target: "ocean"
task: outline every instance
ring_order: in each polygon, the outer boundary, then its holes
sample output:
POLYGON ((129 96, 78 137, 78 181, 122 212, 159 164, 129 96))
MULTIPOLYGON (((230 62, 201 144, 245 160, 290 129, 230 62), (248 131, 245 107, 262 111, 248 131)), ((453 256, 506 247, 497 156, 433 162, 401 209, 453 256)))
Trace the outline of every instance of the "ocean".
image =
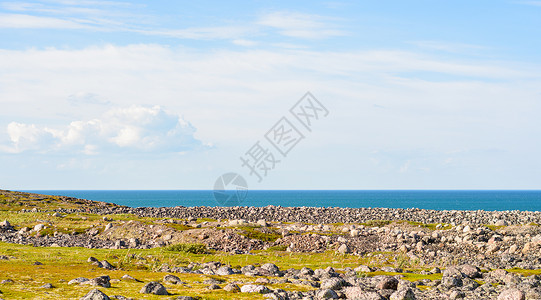
MULTIPOLYGON (((516 210, 541 211, 541 190, 249 190, 239 206, 256 206, 260 207, 271 205, 287 207, 299 207, 303 206, 322 207, 346 207, 350 208, 371 207, 400 208, 416 208, 442 210, 516 210)), ((221 206, 222 201, 216 200, 213 190, 27 190, 26 192, 54 195, 60 195, 113 203, 133 207, 216 206, 221 206)))

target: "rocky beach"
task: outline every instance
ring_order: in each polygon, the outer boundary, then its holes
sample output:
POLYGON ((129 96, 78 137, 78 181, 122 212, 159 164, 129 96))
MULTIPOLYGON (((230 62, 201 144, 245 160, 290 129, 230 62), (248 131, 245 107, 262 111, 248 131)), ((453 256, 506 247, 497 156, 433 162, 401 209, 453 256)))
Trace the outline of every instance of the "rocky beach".
POLYGON ((260 207, 205 207, 133 208, 73 198, 4 191, 0 191, 2 222, 0 226, 1 297, 5 299, 33 298, 48 299, 209 299, 448 299, 541 299, 541 213, 525 211, 444 211, 413 209, 364 208, 260 207), (38 277, 45 271, 49 272, 45 280, 38 277), (31 279, 24 276, 35 271, 31 279))

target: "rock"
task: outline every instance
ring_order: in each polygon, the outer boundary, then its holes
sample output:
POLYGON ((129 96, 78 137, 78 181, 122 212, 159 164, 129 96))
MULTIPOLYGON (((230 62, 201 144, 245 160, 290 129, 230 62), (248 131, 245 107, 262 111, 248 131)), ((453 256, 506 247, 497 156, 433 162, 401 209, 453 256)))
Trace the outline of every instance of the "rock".
POLYGON ((449 294, 449 298, 452 300, 465 298, 465 296, 466 296, 464 292, 459 290, 454 290, 449 294))
POLYGON ((56 212, 51 215, 54 217, 64 217, 58 212, 56 212))
POLYGON ((0 223, 0 227, 9 228, 11 228, 12 227, 9 221, 5 220, 4 221, 0 223))
POLYGON ((39 287, 42 288, 47 289, 51 289, 55 287, 50 283, 47 283, 39 287))
POLYGON ((347 285, 347 282, 343 279, 338 277, 334 277, 332 278, 326 279, 321 282, 320 287, 322 289, 327 289, 338 290, 347 285))
POLYGON ((507 289, 505 290, 498 296, 497 300, 525 300, 525 296, 524 292, 514 288, 510 288, 512 289, 507 289))
POLYGON ((73 279, 68 282, 68 285, 77 284, 86 283, 84 282, 89 282, 90 280, 86 278, 82 277, 78 277, 78 278, 73 279))
POLYGON ((130 248, 135 248, 139 246, 140 244, 140 242, 138 238, 131 238, 128 240, 128 244, 130 248))
POLYGON ((109 229, 113 228, 113 224, 111 223, 109 223, 105 226, 104 231, 108 231, 109 229))
POLYGON ((216 275, 220 275, 225 276, 234 274, 233 270, 229 267, 227 266, 223 266, 216 270, 216 275))
POLYGON ((495 222, 495 225, 498 226, 508 226, 508 222, 504 220, 499 220, 495 222))
POLYGON ((177 297, 170 300, 196 300, 192 297, 188 296, 179 296, 177 297))
POLYGON ((94 262, 99 262, 97 261, 99 260, 94 257, 89 257, 87 260, 87 262, 91 263, 94 262))
POLYGON ((97 289, 94 289, 88 292, 84 297, 80 298, 80 300, 109 300, 110 298, 104 293, 97 289))
POLYGON ((174 275, 167 274, 169 275, 165 275, 163 281, 167 283, 176 284, 182 284, 185 283, 181 281, 180 278, 174 275))
POLYGON ((36 261, 32 264, 35 265, 42 265, 44 264, 38 261, 36 261))
POLYGON ((355 287, 349 287, 345 288, 345 295, 347 299, 353 299, 372 300, 385 300, 382 296, 375 292, 368 291, 364 291, 361 287, 355 287))
POLYGON ((331 289, 321 289, 316 292, 316 298, 319 299, 338 299, 339 297, 335 291, 331 289))
POLYGON ((104 260, 99 263, 101 263, 101 267, 106 269, 111 270, 115 268, 106 260, 104 260))
POLYGON ((110 282, 110 277, 106 275, 104 276, 100 276, 90 280, 90 284, 94 286, 99 286, 107 288, 109 288, 111 287, 110 282))
POLYGON ((258 220, 256 224, 263 227, 267 227, 268 226, 267 222, 263 219, 259 219, 261 220, 258 220))
POLYGON ((342 244, 338 249, 337 251, 340 253, 344 254, 348 253, 352 252, 351 251, 347 244, 342 244))
POLYGON ((354 229, 349 232, 351 237, 358 237, 360 235, 360 231, 355 229, 354 229))
POLYGON ((399 290, 398 290, 392 294, 391 293, 390 300, 415 300, 416 298, 414 293, 412 289, 410 288, 404 288, 399 290))
POLYGON ((127 274, 123 275, 121 278, 121 280, 126 281, 135 281, 137 282, 140 281, 131 276, 127 274))
POLYGON ((238 285, 233 283, 230 283, 226 285, 223 289, 224 290, 230 292, 240 292, 241 290, 238 285))
POLYGON ((360 266, 354 269, 354 271, 358 272, 362 272, 366 273, 371 272, 374 270, 369 267, 365 265, 360 265, 360 266))
POLYGON ((262 269, 266 270, 272 274, 279 274, 280 272, 279 268, 274 264, 272 263, 266 263, 261 266, 262 269))
POLYGON ((245 225, 247 223, 246 220, 242 219, 238 219, 236 220, 230 220, 229 222, 229 226, 234 226, 245 225))
POLYGON ((465 275, 470 278, 475 279, 473 278, 478 278, 482 277, 480 269, 474 266, 469 264, 465 264, 460 267, 460 271, 465 275))
POLYGON ((380 290, 385 289, 389 289, 396 290, 399 282, 398 279, 395 278, 390 276, 385 276, 377 283, 376 288, 380 290))
POLYGON ((35 231, 39 231, 45 228, 45 225, 43 224, 38 224, 34 226, 33 230, 35 231))
POLYGON ((241 292, 244 293, 258 293, 265 294, 271 292, 271 290, 267 288, 268 287, 262 285, 258 285, 246 284, 241 287, 241 292))
POLYGON ((206 287, 208 288, 206 289, 213 290, 221 289, 222 288, 218 285, 216 284, 212 284, 206 287))
POLYGON ((165 295, 167 295, 169 294, 166 289, 161 283, 157 282, 148 282, 140 291, 140 293, 145 294, 165 295))

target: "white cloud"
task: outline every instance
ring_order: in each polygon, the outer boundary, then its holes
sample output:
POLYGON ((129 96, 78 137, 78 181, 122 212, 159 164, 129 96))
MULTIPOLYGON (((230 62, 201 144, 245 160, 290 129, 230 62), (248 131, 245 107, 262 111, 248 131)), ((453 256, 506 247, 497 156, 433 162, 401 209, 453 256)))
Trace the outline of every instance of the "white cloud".
POLYGON ((317 15, 306 14, 287 12, 274 12, 263 15, 257 22, 260 25, 266 26, 278 29, 282 35, 292 37, 310 39, 328 38, 329 37, 347 35, 344 31, 333 28, 333 25, 326 21, 330 19, 317 15))
POLYGON ((1 150, 10 153, 19 153, 29 151, 39 153, 50 153, 72 151, 88 155, 92 155, 104 152, 117 152, 115 151, 166 153, 174 152, 178 153, 201 146, 201 142, 194 137, 195 128, 189 123, 184 120, 180 116, 168 113, 158 106, 148 107, 134 105, 126 108, 116 108, 109 111, 100 118, 84 121, 74 121, 64 128, 54 128, 14 122, 9 123, 6 130, 11 143, 2 146, 1 150))
POLYGON ((0 14, 0 28, 30 28, 34 29, 38 28, 59 29, 74 29, 91 28, 76 21, 67 20, 51 17, 35 16, 23 14, 0 14))

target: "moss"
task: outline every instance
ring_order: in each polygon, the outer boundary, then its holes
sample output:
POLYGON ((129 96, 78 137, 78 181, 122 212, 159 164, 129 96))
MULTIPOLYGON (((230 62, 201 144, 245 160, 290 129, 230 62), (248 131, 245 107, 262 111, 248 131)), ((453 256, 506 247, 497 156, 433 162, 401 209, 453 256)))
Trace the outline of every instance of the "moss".
POLYGON ((235 227, 235 229, 239 230, 239 234, 251 239, 255 239, 267 242, 273 242, 282 237, 279 233, 274 230, 266 228, 261 228, 253 226, 237 226, 239 227, 235 227))

